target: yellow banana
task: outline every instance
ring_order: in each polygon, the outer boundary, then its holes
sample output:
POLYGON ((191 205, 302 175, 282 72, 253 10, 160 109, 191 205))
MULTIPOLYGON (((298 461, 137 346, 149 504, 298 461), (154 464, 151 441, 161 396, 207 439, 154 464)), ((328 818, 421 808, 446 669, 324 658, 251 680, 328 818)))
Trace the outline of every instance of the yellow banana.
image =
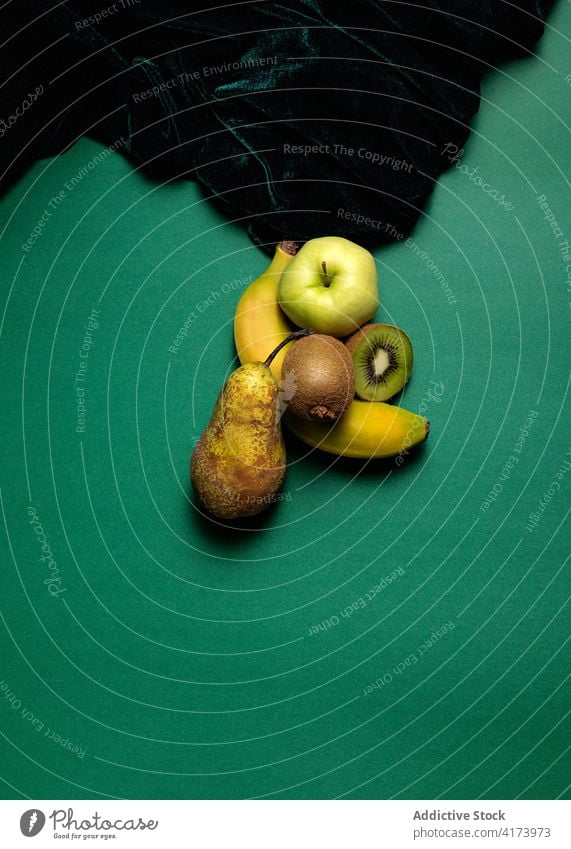
MULTIPOLYGON (((361 458, 375 458, 402 455, 410 448, 426 439, 429 432, 429 422, 423 417, 391 404, 355 400, 334 426, 302 419, 287 412, 283 420, 291 431, 304 442, 332 454, 361 458)), ((293 243, 284 242, 277 246, 273 260, 265 272, 248 286, 237 305, 234 322, 235 344, 241 364, 253 361, 264 361, 270 351, 294 329, 279 306, 277 299, 279 277, 294 256, 293 243)), ((274 359, 271 370, 276 380, 280 380, 282 363, 289 344, 274 359)))
MULTIPOLYGON (((263 362, 272 350, 295 329, 279 306, 277 298, 278 285, 281 274, 295 254, 295 244, 291 242, 282 242, 276 246, 274 257, 271 263, 264 273, 250 284, 244 292, 237 305, 234 321, 234 336, 237 353, 241 364, 256 361, 263 362)), ((280 377, 282 363, 289 346, 289 344, 276 356, 270 367, 272 373, 278 381, 280 377)))
POLYGON ((426 440, 429 430, 429 422, 424 418, 400 407, 380 402, 371 402, 354 400, 348 409, 333 426, 302 419, 287 412, 284 420, 292 432, 303 441, 326 452, 349 457, 368 458, 388 457, 403 454, 411 447, 426 440))

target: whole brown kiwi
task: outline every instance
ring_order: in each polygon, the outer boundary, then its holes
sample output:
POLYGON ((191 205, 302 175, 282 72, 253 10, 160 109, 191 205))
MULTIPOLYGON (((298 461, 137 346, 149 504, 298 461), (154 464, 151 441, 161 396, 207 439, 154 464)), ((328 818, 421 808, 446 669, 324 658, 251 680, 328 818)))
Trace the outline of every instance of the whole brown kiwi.
POLYGON ((355 378, 352 358, 346 346, 335 337, 322 334, 314 334, 300 339, 291 346, 287 353, 282 366, 282 383, 283 399, 287 404, 289 411, 296 416, 316 421, 336 421, 352 402, 355 392, 355 378))

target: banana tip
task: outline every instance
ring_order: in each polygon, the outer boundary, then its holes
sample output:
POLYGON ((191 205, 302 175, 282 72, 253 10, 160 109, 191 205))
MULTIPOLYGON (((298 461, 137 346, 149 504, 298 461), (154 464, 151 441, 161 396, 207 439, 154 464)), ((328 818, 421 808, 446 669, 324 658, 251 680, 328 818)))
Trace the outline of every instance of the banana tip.
POLYGON ((424 440, 425 442, 428 438, 430 431, 430 422, 429 420, 425 420, 425 431, 424 440))

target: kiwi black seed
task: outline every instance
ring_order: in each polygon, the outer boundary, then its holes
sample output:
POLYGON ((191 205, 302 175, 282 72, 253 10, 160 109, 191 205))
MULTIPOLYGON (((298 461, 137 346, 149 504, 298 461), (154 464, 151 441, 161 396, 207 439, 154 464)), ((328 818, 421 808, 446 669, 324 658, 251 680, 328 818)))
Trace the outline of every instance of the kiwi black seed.
POLYGON ((315 334, 299 339, 289 348, 283 362, 281 388, 283 399, 291 413, 299 417, 316 421, 336 421, 352 402, 355 392, 355 378, 352 358, 346 346, 336 338, 325 334, 315 334))
POLYGON ((346 345, 352 356, 355 373, 355 384, 357 396, 364 400, 375 401, 388 401, 402 389, 411 374, 413 365, 413 350, 411 341, 404 331, 392 325, 378 323, 366 325, 347 338, 346 345))

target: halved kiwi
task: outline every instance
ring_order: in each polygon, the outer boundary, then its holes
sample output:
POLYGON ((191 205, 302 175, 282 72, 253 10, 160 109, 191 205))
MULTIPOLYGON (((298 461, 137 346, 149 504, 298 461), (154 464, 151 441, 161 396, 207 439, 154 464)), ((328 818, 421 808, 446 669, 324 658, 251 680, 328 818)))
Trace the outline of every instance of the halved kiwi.
POLYGON ((381 323, 365 325, 347 339, 346 345, 352 356, 355 373, 356 395, 363 400, 376 401, 387 401, 401 390, 411 374, 413 365, 413 350, 411 341, 404 331, 392 325, 381 323))

